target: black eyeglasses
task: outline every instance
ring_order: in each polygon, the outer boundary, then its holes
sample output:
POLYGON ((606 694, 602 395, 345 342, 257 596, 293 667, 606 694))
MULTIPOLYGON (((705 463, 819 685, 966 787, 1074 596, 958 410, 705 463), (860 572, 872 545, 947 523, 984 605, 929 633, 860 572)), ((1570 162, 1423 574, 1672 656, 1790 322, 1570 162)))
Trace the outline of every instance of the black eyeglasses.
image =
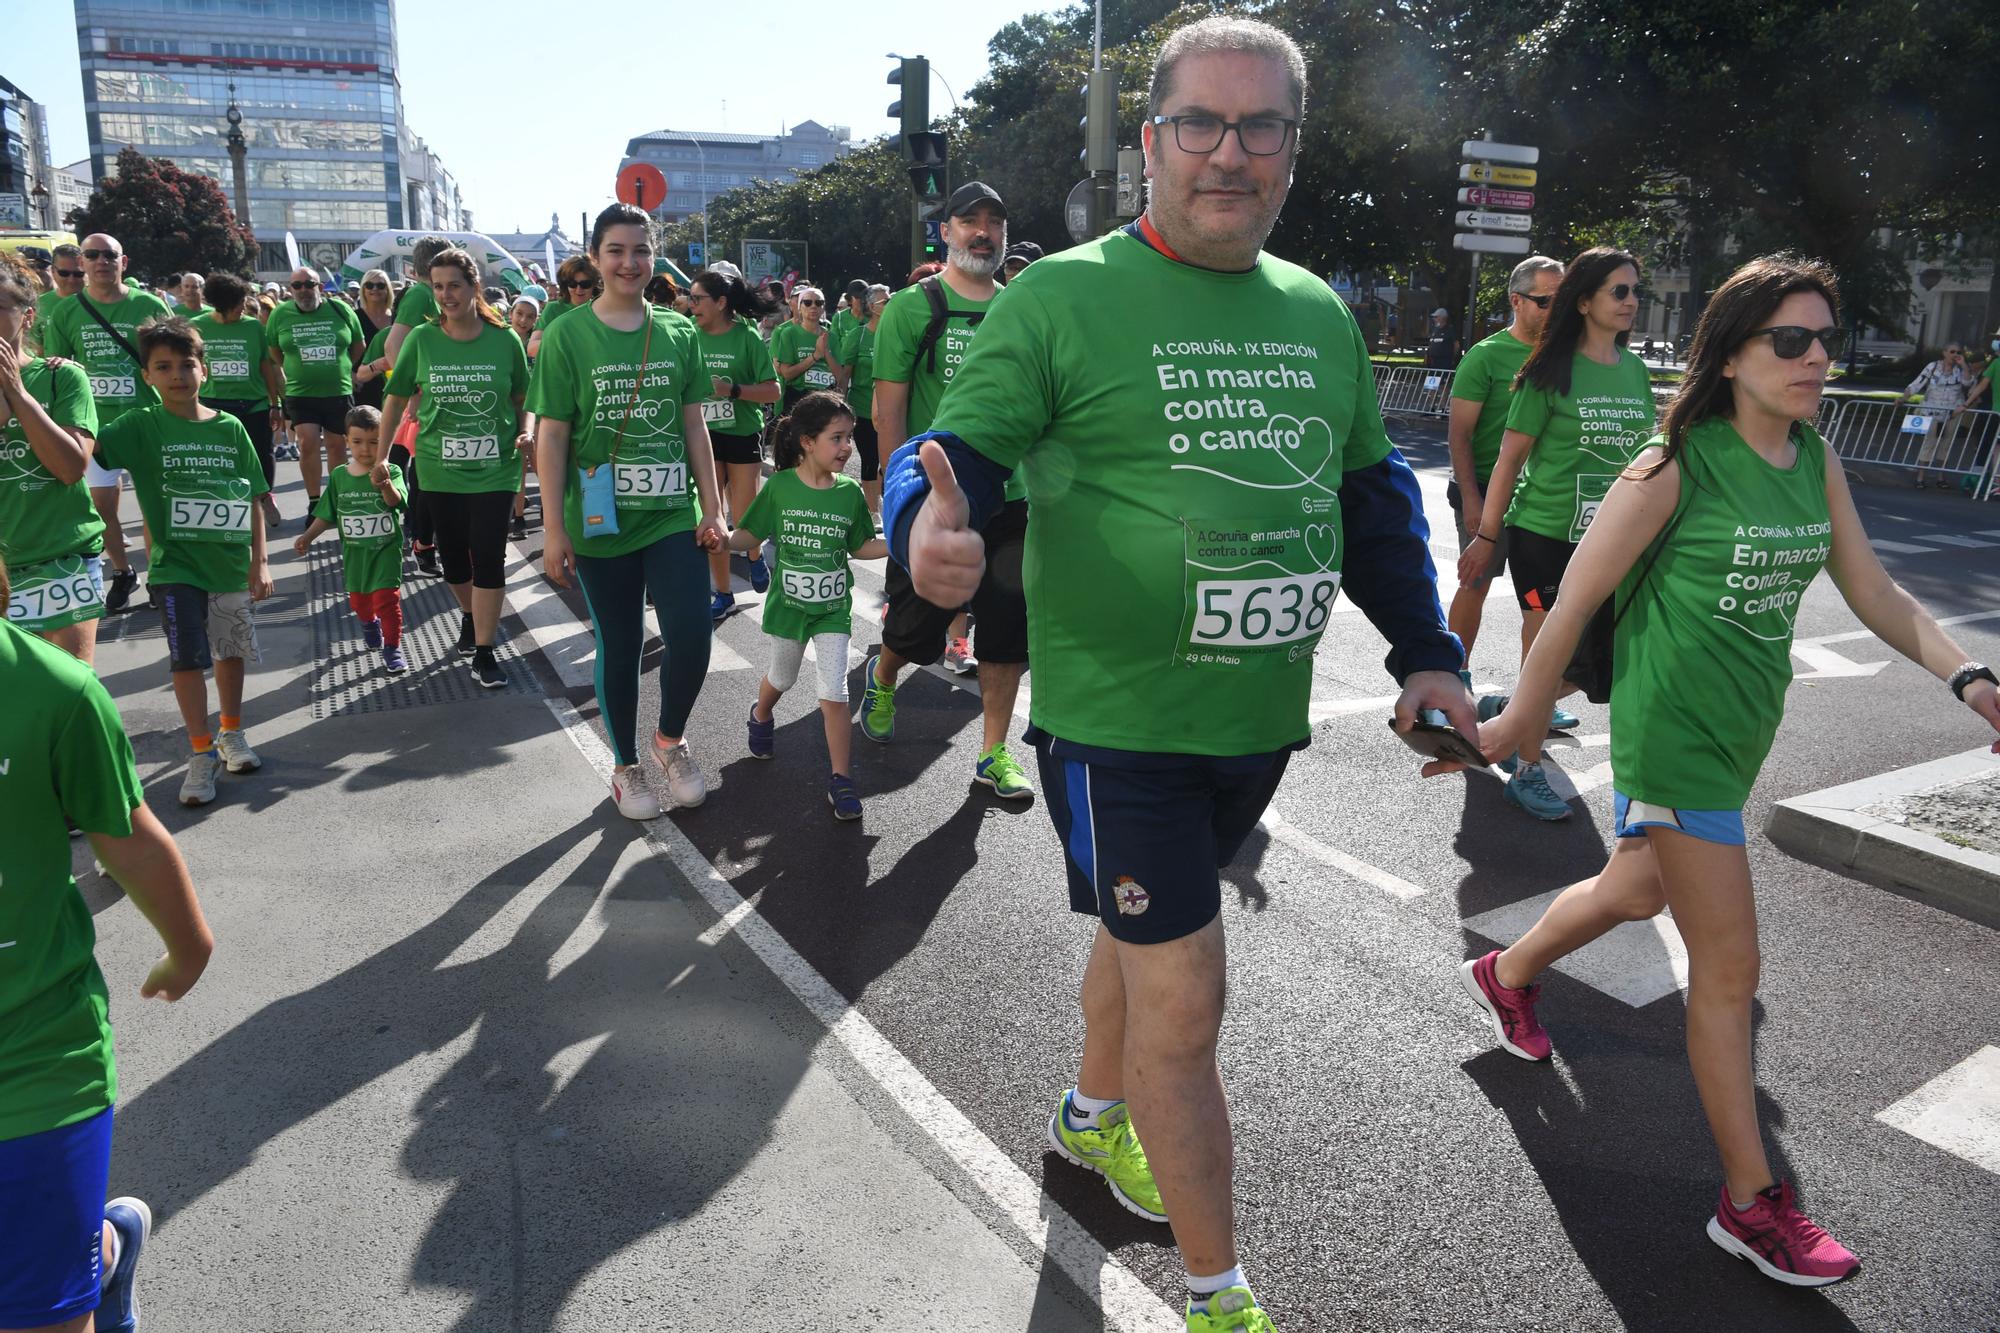
POLYGON ((296 291, 312 290, 318 285, 314 283, 294 281, 289 284, 290 289, 296 291))
POLYGON ((1752 331, 1746 339, 1769 335, 1772 340, 1772 348, 1776 356, 1785 360, 1798 359, 1806 355, 1812 343, 1817 340, 1832 359, 1840 344, 1841 330, 1837 325, 1814 329, 1798 326, 1776 326, 1752 331))
POLYGON ((1553 294, 1534 294, 1517 292, 1512 294, 1522 299, 1532 303, 1542 310, 1547 310, 1553 299, 1553 294))
POLYGON ((1623 301, 1633 296, 1643 299, 1649 294, 1647 288, 1642 284, 1627 284, 1621 283, 1601 289, 1610 294, 1615 301, 1623 301))
POLYGON ((56 269, 52 271, 56 277, 66 279, 80 279, 85 276, 82 270, 72 270, 56 269))
POLYGON ((566 288, 572 290, 594 290, 598 284, 592 280, 567 280, 562 285, 566 288))
POLYGON ((1230 131, 1236 132, 1243 151, 1251 156, 1273 156, 1282 152, 1299 120, 1261 115, 1231 122, 1207 113, 1191 113, 1175 116, 1154 116, 1151 121, 1155 126, 1172 125, 1176 144, 1181 151, 1193 154, 1209 154, 1219 149, 1224 138, 1230 131))
POLYGON ((95 249, 85 249, 80 252, 82 258, 87 261, 115 261, 121 258, 122 254, 118 250, 95 249))

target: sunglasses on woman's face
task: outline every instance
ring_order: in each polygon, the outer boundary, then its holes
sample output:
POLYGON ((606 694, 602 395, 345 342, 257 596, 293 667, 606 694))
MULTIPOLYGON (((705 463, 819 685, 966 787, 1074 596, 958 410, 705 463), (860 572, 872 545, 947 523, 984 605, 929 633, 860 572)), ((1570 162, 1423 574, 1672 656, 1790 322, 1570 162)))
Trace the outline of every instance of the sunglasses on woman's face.
POLYGON ((370 282, 362 284, 363 289, 370 291, 384 291, 388 290, 387 284, 376 282, 370 282))
POLYGON ((597 284, 594 280, 570 280, 564 282, 564 286, 571 290, 594 290, 597 284))
POLYGON ((1841 330, 1836 326, 1814 329, 1797 326, 1777 326, 1753 331, 1748 337, 1771 336, 1774 355, 1785 360, 1798 359, 1806 355, 1813 342, 1818 341, 1831 359, 1838 349, 1841 330))
POLYGON ((1616 301, 1622 302, 1635 295, 1643 297, 1646 290, 1642 284, 1627 284, 1621 283, 1602 289, 1616 301))
POLYGON ((803 307, 820 307, 824 305, 823 301, 819 300, 805 299, 807 300, 801 300, 799 304, 803 307))

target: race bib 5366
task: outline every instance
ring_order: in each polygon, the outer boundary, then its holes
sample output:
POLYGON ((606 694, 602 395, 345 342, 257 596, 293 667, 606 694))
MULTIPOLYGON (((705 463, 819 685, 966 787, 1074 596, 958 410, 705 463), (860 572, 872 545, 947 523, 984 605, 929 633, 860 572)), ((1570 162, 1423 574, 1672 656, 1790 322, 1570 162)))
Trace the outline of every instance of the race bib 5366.
POLYGON ((786 596, 793 601, 809 604, 831 603, 846 598, 848 590, 848 570, 844 568, 832 571, 782 570, 782 587, 786 596))

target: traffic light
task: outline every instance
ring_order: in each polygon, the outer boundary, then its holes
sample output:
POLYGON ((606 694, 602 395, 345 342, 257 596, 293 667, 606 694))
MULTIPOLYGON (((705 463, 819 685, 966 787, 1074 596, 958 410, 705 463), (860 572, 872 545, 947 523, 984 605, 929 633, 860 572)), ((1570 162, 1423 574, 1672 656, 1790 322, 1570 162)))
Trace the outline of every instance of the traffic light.
POLYGON ((1084 131, 1085 147, 1079 156, 1089 172, 1115 172, 1117 167, 1118 107, 1117 77, 1113 71, 1101 68, 1093 69, 1084 89, 1086 111, 1079 127, 1084 131))
POLYGON ((907 168, 914 194, 925 204, 934 204, 944 198, 947 166, 947 140, 943 133, 924 131, 905 136, 905 147, 911 164, 907 168))
POLYGON ((900 88, 901 96, 887 108, 887 115, 899 118, 901 138, 907 151, 910 136, 929 131, 928 86, 929 75, 927 58, 919 56, 899 59, 898 67, 887 76, 887 83, 900 88))

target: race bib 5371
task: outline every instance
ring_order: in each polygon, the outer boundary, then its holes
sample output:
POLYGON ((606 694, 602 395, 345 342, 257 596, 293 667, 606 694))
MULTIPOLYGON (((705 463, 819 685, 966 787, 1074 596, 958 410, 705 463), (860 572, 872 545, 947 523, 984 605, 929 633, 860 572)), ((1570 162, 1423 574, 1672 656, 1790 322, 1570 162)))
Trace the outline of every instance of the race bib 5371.
POLYGON ((685 463, 636 463, 616 462, 614 470, 616 502, 620 508, 666 508, 677 507, 686 503, 687 476, 685 463))

